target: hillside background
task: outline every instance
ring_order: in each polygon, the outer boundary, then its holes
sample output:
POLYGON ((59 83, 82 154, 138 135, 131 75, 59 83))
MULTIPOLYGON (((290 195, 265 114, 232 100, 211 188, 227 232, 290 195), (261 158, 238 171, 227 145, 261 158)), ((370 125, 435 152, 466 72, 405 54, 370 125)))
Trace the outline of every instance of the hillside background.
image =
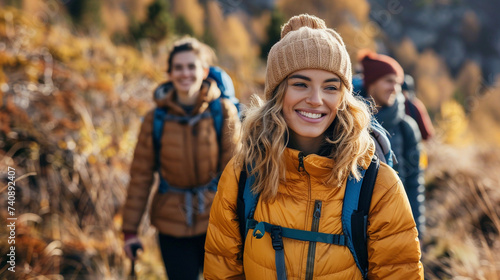
MULTIPOLYGON (((0 0, 0 193, 0 217, 7 219, 7 171, 9 166, 16 169, 16 274, 7 271, 7 227, 0 227, 0 279, 25 279, 41 276, 53 279, 126 279, 131 265, 122 252, 121 219, 120 209, 125 199, 129 168, 142 116, 153 107, 152 91, 158 83, 165 80, 166 58, 170 42, 186 34, 196 37, 213 47, 218 56, 218 63, 233 77, 238 97, 246 104, 250 95, 263 93, 266 51, 279 39, 279 28, 292 15, 309 12, 322 18, 343 36, 353 61, 359 49, 369 48, 395 57, 416 80, 417 95, 427 107, 436 129, 436 136, 424 145, 429 162, 426 169, 427 229, 423 242, 426 279, 500 279, 500 70, 500 19, 496 14, 500 7, 500 1, 482 0, 316 0, 312 1, 280 0, 272 1, 214 0, 59 0, 0 0)), ((136 266, 137 274, 146 279, 166 279, 152 228, 145 218, 139 230, 147 248, 136 266)))

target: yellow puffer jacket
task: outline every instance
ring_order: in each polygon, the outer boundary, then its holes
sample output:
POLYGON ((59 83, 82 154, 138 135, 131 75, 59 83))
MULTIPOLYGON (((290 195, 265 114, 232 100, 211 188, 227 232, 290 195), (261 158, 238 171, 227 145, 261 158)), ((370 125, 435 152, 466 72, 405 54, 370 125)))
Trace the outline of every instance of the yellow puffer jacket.
MULTIPOLYGON (((203 118, 194 126, 173 121, 165 121, 161 141, 161 172, 164 179, 171 185, 179 188, 190 189, 207 184, 222 170, 233 155, 234 149, 239 137, 239 131, 240 123, 236 107, 228 99, 222 99, 222 109, 224 119, 220 147, 212 118, 203 118)), ((123 211, 123 231, 127 233, 136 233, 141 219, 144 213, 154 180, 155 166, 155 150, 153 144, 153 125, 154 111, 150 111, 145 117, 139 135, 130 170, 130 181, 125 205, 123 211)), ((204 200, 204 213, 198 213, 198 197, 194 196, 192 205, 194 211, 192 227, 186 224, 185 194, 176 192, 156 193, 153 199, 151 207, 151 222, 161 233, 178 237, 186 237, 204 234, 207 229, 210 210, 215 193, 211 191, 203 192, 204 200)), ((215 81, 205 80, 202 86, 199 97, 194 107, 192 115, 200 114, 209 109, 209 102, 219 97, 220 93, 215 81)), ((183 108, 177 103, 175 91, 169 90, 160 98, 156 96, 157 106, 168 108, 168 113, 181 116, 187 115, 183 108)))
MULTIPOLYGON (((423 267, 420 261, 420 248, 415 224, 404 188, 395 172, 382 162, 377 176, 370 209, 368 231, 369 279, 424 279, 423 267)), ((221 178, 210 216, 210 220, 207 234, 204 275, 206 279, 276 279, 275 252, 272 246, 270 235, 266 233, 263 238, 257 239, 252 236, 252 230, 247 234, 242 262, 242 246, 236 212, 236 204, 240 171, 232 160, 228 164, 221 178)), ((322 201, 319 232, 334 234, 342 234, 341 214, 345 188, 329 187, 323 183, 334 164, 333 160, 313 154, 304 157, 305 171, 299 172, 298 151, 287 148, 284 154, 287 166, 286 182, 281 182, 275 202, 264 204, 259 200, 254 216, 255 220, 301 230, 311 230, 315 201, 322 201)), ((347 247, 317 242, 314 260, 308 265, 309 242, 283 238, 286 268, 288 279, 306 279, 306 271, 312 271, 312 279, 363 279, 356 265, 352 255, 347 247)))

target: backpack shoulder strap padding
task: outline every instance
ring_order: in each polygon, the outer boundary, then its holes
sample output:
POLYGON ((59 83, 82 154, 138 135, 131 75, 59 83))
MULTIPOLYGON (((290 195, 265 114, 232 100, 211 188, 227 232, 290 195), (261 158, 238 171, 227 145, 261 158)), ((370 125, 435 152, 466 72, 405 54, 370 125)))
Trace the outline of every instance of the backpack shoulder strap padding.
POLYGON ((214 126, 216 131, 218 143, 220 144, 222 139, 222 129, 224 120, 224 116, 221 97, 220 97, 216 99, 215 99, 209 103, 209 108, 214 122, 214 126))
POLYGON ((379 158, 380 161, 384 162, 392 167, 396 163, 394 154, 392 150, 391 143, 389 138, 390 136, 386 129, 384 129, 378 121, 373 117, 370 122, 370 133, 377 146, 376 149, 380 149, 380 151, 376 150, 381 154, 383 154, 383 158, 379 158))
POLYGON ((347 236, 347 245, 351 252, 358 267, 362 273, 363 277, 367 278, 368 268, 367 233, 368 218, 373 190, 378 172, 380 164, 378 157, 374 156, 370 165, 367 170, 361 170, 362 175, 362 179, 358 181, 354 178, 350 176, 346 185, 342 214, 342 222, 344 234, 347 236))
POLYGON ((156 168, 159 168, 159 158, 158 154, 161 148, 161 137, 163 133, 163 129, 164 121, 165 117, 168 113, 166 108, 157 108, 154 110, 153 127, 153 144, 155 152, 155 156, 156 168))
POLYGON ((258 203, 259 195, 252 192, 251 189, 255 181, 255 176, 248 176, 247 172, 247 168, 243 167, 240 173, 240 178, 238 184, 238 189, 237 208, 236 210, 240 227, 240 232, 243 246, 244 246, 246 237, 248 231, 247 222, 248 218, 253 219, 253 217, 257 203, 258 203))
POLYGON ((244 192, 245 186, 247 179, 247 173, 245 167, 241 170, 239 179, 238 184, 238 191, 236 213, 238 218, 240 235, 242 239, 242 243, 244 247, 244 242, 246 234, 246 224, 245 207, 244 192))

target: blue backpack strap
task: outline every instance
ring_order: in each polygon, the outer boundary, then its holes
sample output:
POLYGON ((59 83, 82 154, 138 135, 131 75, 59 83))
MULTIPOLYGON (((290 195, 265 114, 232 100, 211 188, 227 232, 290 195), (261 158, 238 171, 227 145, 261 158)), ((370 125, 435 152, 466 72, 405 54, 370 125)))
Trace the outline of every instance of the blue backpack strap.
POLYGON ((165 118, 167 114, 167 109, 165 108, 156 108, 154 112, 153 127, 153 144, 155 153, 155 157, 156 167, 158 171, 160 167, 159 153, 161 149, 161 137, 163 133, 163 129, 165 118))
POLYGON ((378 158, 374 156, 368 170, 361 170, 362 179, 358 181, 351 175, 347 181, 342 212, 342 219, 343 231, 347 238, 347 245, 351 252, 357 265, 361 272, 364 279, 367 279, 368 269, 367 234, 367 229, 368 217, 372 194, 380 163, 378 158))
POLYGON ((238 185, 238 192, 236 210, 237 218, 238 216, 239 228, 240 234, 243 246, 244 247, 247 230, 246 232, 246 223, 245 206, 244 191, 247 179, 247 173, 245 168, 243 168, 240 173, 240 175, 238 185))
POLYGON ((277 279, 280 280, 285 280, 287 279, 285 259, 284 252, 284 247, 282 237, 283 237, 282 228, 281 226, 272 226, 271 231, 271 236, 273 249, 275 250, 275 264, 277 272, 277 279))
POLYGON ((222 108, 222 102, 220 97, 209 103, 209 108, 214 122, 214 126, 216 131, 218 143, 220 144, 222 139, 222 130, 224 118, 222 108))
MULTIPOLYGON (((252 193, 251 188, 255 181, 255 176, 248 176, 247 169, 242 167, 238 184, 238 193, 237 200, 236 211, 238 218, 240 229, 240 233, 242 241, 243 247, 244 248, 245 241, 247 233, 250 228, 248 226, 248 220, 251 219, 253 220, 254 213, 259 199, 259 194, 252 193)), ((248 167, 251 171, 251 167, 249 164, 248 167)))

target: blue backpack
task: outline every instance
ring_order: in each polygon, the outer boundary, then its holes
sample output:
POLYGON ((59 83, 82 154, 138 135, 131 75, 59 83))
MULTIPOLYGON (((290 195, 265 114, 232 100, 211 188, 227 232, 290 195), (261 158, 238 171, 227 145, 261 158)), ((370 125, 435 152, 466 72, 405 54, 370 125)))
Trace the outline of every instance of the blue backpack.
MULTIPOLYGON (((186 222, 188 226, 192 226, 193 220, 193 198, 196 194, 198 198, 198 209, 199 213, 204 213, 204 207, 203 192, 209 190, 216 191, 218 182, 220 175, 211 180, 208 184, 190 189, 179 188, 171 185, 164 179, 160 172, 161 164, 159 156, 161 149, 161 138, 165 121, 173 121, 193 126, 201 120, 205 118, 212 118, 217 137, 217 140, 220 146, 222 135, 222 131, 224 119, 222 108, 222 98, 229 99, 237 107, 239 115, 240 106, 239 101, 235 96, 235 90, 231 79, 225 71, 218 67, 210 67, 208 78, 214 79, 221 92, 221 96, 209 103, 209 109, 201 114, 193 116, 180 116, 169 114, 167 108, 156 108, 154 112, 153 129, 153 142, 155 153, 156 170, 159 175, 160 183, 158 192, 163 193, 170 192, 185 193, 186 217, 186 222)), ((166 83, 159 86, 155 93, 156 98, 159 92, 167 92, 172 85, 166 83)))
POLYGON ((389 134, 376 119, 376 118, 372 116, 370 122, 370 135, 375 143, 376 150, 375 152, 381 161, 385 163, 391 167, 397 162, 394 152, 392 151, 391 144, 389 138, 389 134))
POLYGON ((208 77, 216 81, 217 85, 221 92, 221 97, 230 100, 234 104, 238 111, 238 115, 240 116, 241 109, 241 105, 235 95, 235 91, 234 86, 232 80, 228 74, 224 70, 219 67, 215 66, 210 66, 209 71, 208 77))
MULTIPOLYGON (((236 210, 240 227, 240 233, 244 247, 246 237, 248 230, 253 229, 252 235, 258 239, 262 238, 266 232, 271 235, 272 245, 275 251, 275 262, 278 280, 287 280, 284 254, 283 237, 304 241, 315 242, 320 242, 342 246, 347 246, 352 254, 358 268, 359 268, 364 279, 367 279, 368 269, 367 234, 367 226, 369 210, 374 186, 380 164, 378 157, 375 155, 372 160, 371 164, 367 170, 360 170, 362 177, 358 182, 353 176, 349 176, 347 181, 341 217, 342 221, 343 234, 334 234, 322 233, 315 231, 307 231, 283 227, 265 222, 259 222, 254 219, 254 214, 259 198, 259 194, 252 193, 251 188, 255 180, 254 176, 248 177, 245 167, 241 172, 238 187, 237 207, 236 210)), ((316 201, 313 222, 321 216, 321 201, 316 201)), ((251 171, 251 166, 246 167, 251 171)))

